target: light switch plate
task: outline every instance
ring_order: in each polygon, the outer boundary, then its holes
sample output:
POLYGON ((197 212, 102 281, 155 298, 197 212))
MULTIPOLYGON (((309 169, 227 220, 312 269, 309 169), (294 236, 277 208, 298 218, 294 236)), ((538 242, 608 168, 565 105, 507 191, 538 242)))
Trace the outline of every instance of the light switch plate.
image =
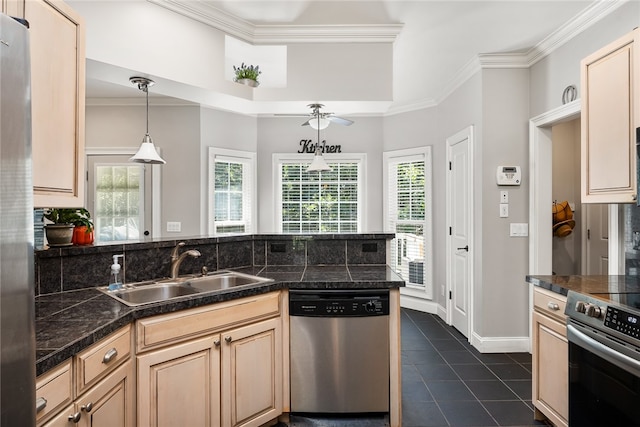
POLYGON ((501 203, 499 206, 499 216, 502 218, 507 218, 509 215, 508 207, 509 205, 505 203, 501 203))
POLYGON ((500 192, 500 204, 509 203, 508 196, 508 191, 504 190, 503 190, 501 191, 500 192))

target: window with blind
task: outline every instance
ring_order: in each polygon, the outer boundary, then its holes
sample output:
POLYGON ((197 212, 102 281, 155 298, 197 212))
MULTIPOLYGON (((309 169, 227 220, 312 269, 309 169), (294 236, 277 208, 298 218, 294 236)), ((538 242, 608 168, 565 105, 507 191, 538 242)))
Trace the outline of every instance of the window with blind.
POLYGON ((332 170, 325 172, 306 172, 311 160, 302 161, 298 158, 281 158, 276 160, 277 179, 279 183, 277 216, 280 230, 285 233, 355 233, 361 230, 363 198, 363 156, 326 159, 332 170))
POLYGON ((401 150, 384 153, 386 190, 385 195, 386 212, 385 214, 386 230, 396 234, 391 244, 390 257, 390 266, 407 281, 407 287, 415 289, 421 297, 432 299, 432 284, 431 217, 431 163, 430 146, 417 149, 401 150))
POLYGON ((253 233, 255 220, 254 210, 256 205, 255 200, 255 153, 209 148, 209 233, 214 235, 229 234, 253 233))
POLYGON ((116 241, 137 240, 141 238, 141 231, 144 227, 144 168, 140 165, 121 165, 97 164, 94 171, 95 177, 95 210, 94 217, 95 237, 96 241, 116 241))

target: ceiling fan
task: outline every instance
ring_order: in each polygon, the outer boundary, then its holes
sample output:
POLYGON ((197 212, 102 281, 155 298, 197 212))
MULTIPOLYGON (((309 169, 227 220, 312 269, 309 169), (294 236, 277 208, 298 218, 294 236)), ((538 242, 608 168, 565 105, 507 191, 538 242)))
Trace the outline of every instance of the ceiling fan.
POLYGON ((307 115, 287 115, 292 116, 308 117, 310 118, 301 125, 304 126, 310 125, 313 129, 325 129, 330 123, 334 123, 346 126, 353 124, 353 121, 333 115, 333 113, 320 111, 324 104, 311 104, 307 105, 312 109, 311 113, 307 115))

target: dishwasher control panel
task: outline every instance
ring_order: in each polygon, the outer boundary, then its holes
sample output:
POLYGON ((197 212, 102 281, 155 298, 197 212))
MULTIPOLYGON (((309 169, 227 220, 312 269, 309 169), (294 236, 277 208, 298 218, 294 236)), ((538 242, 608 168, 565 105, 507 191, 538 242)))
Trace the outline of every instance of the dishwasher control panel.
POLYGON ((353 290, 302 291, 297 291, 291 290, 289 295, 290 299, 290 306, 289 315, 294 316, 333 317, 361 317, 389 315, 389 300, 388 291, 353 290))

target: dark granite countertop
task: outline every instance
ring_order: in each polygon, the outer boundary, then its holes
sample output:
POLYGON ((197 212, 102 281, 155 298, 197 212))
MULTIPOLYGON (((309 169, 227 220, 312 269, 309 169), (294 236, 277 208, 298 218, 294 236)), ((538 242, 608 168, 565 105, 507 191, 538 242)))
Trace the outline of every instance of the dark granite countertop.
POLYGON ((203 295, 196 294, 165 302, 132 307, 123 304, 94 288, 44 295, 35 298, 36 323, 36 375, 40 375, 118 329, 137 319, 274 291, 282 289, 395 288, 404 286, 405 281, 385 265, 359 265, 353 266, 281 266, 236 268, 232 270, 273 279, 270 283, 232 288, 203 295))
POLYGON ((568 276, 552 275, 528 275, 525 280, 534 285, 554 292, 563 295, 567 295, 569 290, 585 294, 610 293, 640 292, 640 276, 620 275, 603 276, 597 275, 572 275, 568 276))

